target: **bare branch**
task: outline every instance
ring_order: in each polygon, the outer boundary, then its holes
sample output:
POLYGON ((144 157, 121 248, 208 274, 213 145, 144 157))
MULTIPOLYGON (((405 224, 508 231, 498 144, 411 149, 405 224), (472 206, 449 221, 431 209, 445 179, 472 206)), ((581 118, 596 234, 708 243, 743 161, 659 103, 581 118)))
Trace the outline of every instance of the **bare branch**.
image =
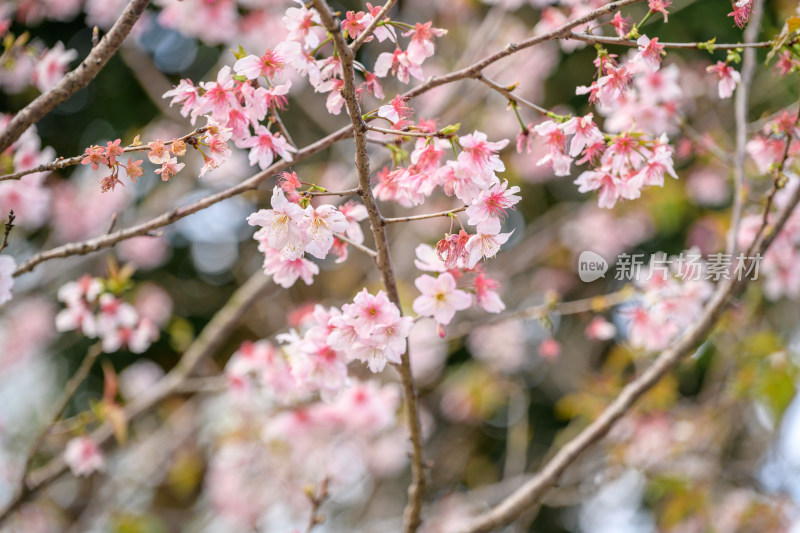
POLYGON ((505 96, 510 103, 518 104, 549 117, 550 111, 512 93, 509 87, 504 87, 481 74, 475 77, 477 80, 482 82, 495 91, 505 96))
POLYGON ((111 29, 90 52, 80 65, 70 72, 54 87, 38 97, 15 115, 4 131, 0 135, 0 152, 4 151, 21 136, 23 132, 76 92, 89 84, 118 49, 144 11, 150 0, 131 0, 120 17, 115 23, 111 29))
POLYGON ((462 206, 450 210, 434 213, 403 217, 389 218, 383 218, 382 220, 383 224, 399 223, 423 220, 434 218, 450 216, 466 210, 469 206, 462 206))
MULTIPOLYGON (((703 50, 707 48, 714 50, 733 50, 739 48, 769 48, 774 44, 770 41, 753 42, 753 39, 747 40, 747 33, 745 33, 745 43, 734 43, 722 44, 698 42, 674 43, 676 42, 658 42, 659 46, 674 49, 692 49, 703 50)), ((594 44, 599 44, 618 45, 632 47, 638 47, 638 43, 634 40, 624 38, 616 37, 597 36, 584 33, 572 32, 566 39, 572 39, 594 44)))

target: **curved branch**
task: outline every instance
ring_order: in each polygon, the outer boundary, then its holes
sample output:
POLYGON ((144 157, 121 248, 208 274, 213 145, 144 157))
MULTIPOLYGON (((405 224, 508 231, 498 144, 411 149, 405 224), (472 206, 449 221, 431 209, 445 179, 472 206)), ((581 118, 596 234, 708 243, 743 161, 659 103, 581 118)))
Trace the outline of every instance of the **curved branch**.
POLYGON ((0 135, 0 153, 4 151, 21 136, 23 132, 76 92, 89 84, 118 49, 144 11, 150 0, 131 0, 111 29, 90 52, 80 65, 70 72, 54 87, 38 97, 15 115, 4 131, 0 135))

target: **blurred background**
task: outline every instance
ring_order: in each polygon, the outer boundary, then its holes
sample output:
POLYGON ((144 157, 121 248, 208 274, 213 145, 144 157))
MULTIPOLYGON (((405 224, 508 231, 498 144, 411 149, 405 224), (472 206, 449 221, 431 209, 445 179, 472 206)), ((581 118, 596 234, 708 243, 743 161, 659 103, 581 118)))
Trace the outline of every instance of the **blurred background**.
MULTIPOLYGON (((363 287, 378 291, 381 281, 370 259, 352 248, 347 262, 319 261, 320 273, 312 286, 271 287, 256 301, 221 348, 198 370, 209 390, 178 395, 130 425, 126 445, 108 450, 106 472, 84 479, 67 474, 21 511, 3 531, 189 532, 284 531, 305 527, 311 505, 303 490, 315 491, 324 477, 336 478, 318 531, 398 531, 409 478, 406 439, 394 370, 378 377, 389 387, 371 391, 399 417, 350 438, 342 399, 324 414, 329 423, 303 432, 293 410, 277 409, 267 400, 235 397, 218 377, 241 344, 301 327, 314 303, 341 306, 363 287)), ((564 532, 673 532, 797 531, 800 424, 796 391, 800 280, 774 288, 754 282, 697 352, 648 394, 611 434, 572 468, 556 488, 509 531, 564 532)), ((611 308, 600 298, 578 313, 538 312, 536 318, 493 320, 477 309, 461 312, 440 339, 431 320, 417 321, 409 346, 423 407, 427 457, 433 463, 424 531, 445 531, 513 491, 557 447, 598 415, 627 381, 653 359, 653 352, 632 345, 628 336, 630 303, 611 308), (586 329, 600 316, 604 334, 586 329)), ((704 255, 724 249, 733 187, 731 166, 706 147, 714 143, 727 155, 734 151, 732 100, 720 100, 706 66, 725 57, 725 52, 669 51, 661 71, 680 89, 662 106, 679 177, 611 210, 598 208, 595 194, 578 194, 573 177, 554 177, 549 167, 536 165, 547 149, 535 139, 530 153, 513 150, 520 125, 502 97, 472 80, 440 87, 413 101, 416 117, 486 132, 490 140, 512 139, 502 156, 507 170, 500 177, 521 188, 522 200, 503 225, 513 236, 485 270, 503 285, 501 295, 509 311, 615 293, 626 285, 613 277, 615 259, 621 252, 674 255, 695 246, 704 255), (577 255, 590 248, 613 264, 609 275, 591 283, 580 282, 576 270, 577 255)), ((129 401, 167 372, 239 286, 260 269, 263 258, 244 218, 269 203, 273 179, 257 190, 220 203, 165 228, 160 236, 135 238, 95 254, 47 262, 15 281, 15 297, 0 313, 0 502, 10 498, 25 452, 50 406, 94 342, 74 332, 56 334, 57 288, 85 273, 105 278, 110 260, 136 267, 126 299, 159 324, 160 338, 144 354, 106 353, 100 359, 120 377, 120 402, 129 401)), ((36 124, 41 143, 65 158, 115 139, 171 139, 194 129, 161 95, 183 78, 207 82, 234 59, 232 48, 259 55, 285 36, 281 17, 288 3, 266 0, 157 0, 95 81, 36 124)), ((23 195, 8 252, 20 262, 38 251, 104 233, 115 216, 117 229, 129 226, 236 184, 254 174, 243 151, 236 150, 226 165, 196 179, 203 159, 190 153, 185 170, 164 184, 147 161, 142 179, 102 194, 99 172, 82 165, 47 175, 40 186, 0 183, 2 214, 13 193, 23 195)), ((400 1, 391 18, 413 24, 430 20, 449 33, 436 41, 437 54, 424 65, 425 76, 449 72, 533 34, 557 10, 565 15, 576 1, 554 7, 545 1, 400 1)), ((515 94, 560 113, 594 114, 600 124, 616 117, 602 117, 574 88, 592 83, 594 48, 572 41, 535 46, 491 66, 486 75, 504 86, 519 83, 515 94)), ((49 48, 59 41, 83 58, 91 48, 91 25, 106 30, 125 5, 118 0, 20 0, 10 31, 26 32, 49 48)), ((728 16, 729 2, 674 1, 667 25, 656 15, 641 30, 667 42, 739 42, 743 35, 728 16)), ((107 378, 98 364, 78 390, 32 466, 41 466, 73 436, 94 425, 107 378)), ((450 229, 448 218, 389 227, 393 259, 405 311, 416 296, 414 250, 419 242, 434 244, 450 229)), ((298 146, 305 146, 349 122, 326 113, 324 97, 297 79, 282 119, 298 146)), ((778 78, 760 49, 750 102, 752 133, 760 130, 760 120, 798 100, 797 77, 778 78)), ((302 179, 333 190, 356 186, 352 141, 344 141, 292 168, 302 179)), ((12 115, 39 94, 33 86, 13 87, 11 70, 0 74, 0 109, 12 115)), ((759 40, 774 37, 797 7, 796 1, 767 1, 759 40)), ((440 194, 416 210, 381 204, 382 213, 392 216, 449 210, 454 201, 440 194)), ((757 212, 760 194, 769 184, 748 161, 753 193, 747 208, 757 212)), ((358 59, 367 66, 391 45, 374 43, 362 47, 358 59)), ((390 151, 371 144, 372 170, 391 164, 390 151)), ((407 89, 388 80, 383 86, 387 99, 407 89)), ((331 2, 336 10, 364 9, 360 2, 331 2)), ((638 22, 646 10, 638 5, 623 13, 638 22)), ((536 124, 542 119, 521 108, 522 120, 536 124)), ((376 108, 379 102, 366 95, 363 107, 376 108)), ((370 379, 359 367, 350 373, 370 379)), ((628 49, 609 47, 622 57, 628 49)))

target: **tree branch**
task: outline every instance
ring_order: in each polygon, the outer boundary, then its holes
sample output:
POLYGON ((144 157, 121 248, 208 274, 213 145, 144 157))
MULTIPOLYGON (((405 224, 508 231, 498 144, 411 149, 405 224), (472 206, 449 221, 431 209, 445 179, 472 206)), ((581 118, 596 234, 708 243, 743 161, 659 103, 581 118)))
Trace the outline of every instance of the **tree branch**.
MULTIPOLYGON (((737 241, 746 193, 745 166, 747 137, 747 114, 750 88, 755 67, 755 49, 747 48, 743 53, 743 58, 741 72, 741 81, 736 91, 734 107, 736 130, 736 150, 734 158, 734 200, 732 208, 731 225, 727 238, 726 254, 735 255, 737 250, 737 241)), ((755 0, 749 24, 744 33, 745 42, 750 43, 756 39, 763 12, 763 1, 755 0)))
MULTIPOLYGON (((389 300, 402 310, 390 257, 384 226, 370 186, 370 163, 367 151, 367 126, 363 118, 357 95, 352 51, 347 45, 341 31, 340 21, 334 17, 325 0, 314 0, 314 4, 325 27, 331 34, 342 64, 343 78, 342 94, 352 123, 355 146, 355 162, 358 173, 360 188, 359 193, 367 210, 375 243, 377 255, 375 259, 389 300)), ((418 398, 413 382, 409 354, 406 350, 401 357, 401 363, 396 366, 400 374, 404 392, 405 406, 412 448, 412 481, 408 490, 409 499, 404 514, 404 532, 412 533, 417 530, 421 522, 422 501, 426 483, 421 430, 418 409, 418 398)))
POLYGON ((377 26, 389 10, 393 7, 397 0, 387 0, 387 1, 371 22, 359 36, 351 43, 349 47, 353 55, 372 34, 377 26))
POLYGON ((389 218, 382 218, 383 225, 395 223, 399 223, 423 220, 454 215, 454 214, 465 211, 469 206, 462 206, 450 210, 434 213, 403 217, 389 218))
POLYGON ((4 151, 21 136, 23 132, 76 92, 89 84, 118 49, 144 11, 150 0, 131 0, 120 17, 98 45, 94 47, 80 65, 70 72, 54 87, 38 97, 15 115, 4 131, 0 135, 0 153, 4 151))
MULTIPOLYGON (((689 42, 685 43, 663 42, 659 40, 658 44, 666 48, 677 49, 693 49, 702 50, 706 49, 719 50, 733 50, 739 48, 751 49, 754 48, 769 48, 774 44, 770 41, 753 42, 753 39, 747 39, 747 33, 745 33, 745 43, 720 44, 716 44, 705 42, 689 42)), ((566 39, 572 39, 594 44, 599 44, 618 45, 632 47, 638 47, 638 43, 634 40, 624 38, 616 37, 597 36, 584 33, 572 32, 566 39)), ((753 17, 750 24, 753 24, 753 17)))

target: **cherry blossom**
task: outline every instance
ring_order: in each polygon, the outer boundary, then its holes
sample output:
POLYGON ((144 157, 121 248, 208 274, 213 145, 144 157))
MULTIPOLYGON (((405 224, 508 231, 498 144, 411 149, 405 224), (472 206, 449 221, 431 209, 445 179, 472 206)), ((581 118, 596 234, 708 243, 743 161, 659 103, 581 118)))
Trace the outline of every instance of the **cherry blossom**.
POLYGON ((304 251, 305 239, 301 223, 304 213, 302 207, 288 201, 279 187, 274 187, 271 203, 272 209, 259 211, 250 215, 247 220, 251 226, 259 225, 263 228, 255 233, 254 238, 260 241, 264 241, 271 249, 278 250, 287 260, 296 260, 301 257, 304 251))
POLYGON ((291 287, 298 279, 302 279, 306 285, 312 285, 314 276, 319 273, 319 267, 314 263, 302 257, 298 257, 295 259, 289 259, 281 251, 270 248, 261 244, 258 249, 265 255, 263 266, 266 274, 272 276, 274 281, 279 285, 285 288, 291 287))
POLYGON ((101 451, 95 442, 88 435, 71 439, 67 445, 64 454, 64 460, 67 465, 75 476, 88 476, 97 471, 103 471, 105 468, 105 460, 101 451))
POLYGON ((434 49, 433 38, 444 36, 448 31, 432 27, 432 22, 423 23, 417 23, 415 27, 402 35, 407 37, 411 35, 411 40, 408 46, 407 51, 409 59, 414 63, 421 64, 425 59, 434 55, 434 49))
POLYGON ((638 48, 638 52, 633 61, 641 61, 652 71, 656 71, 660 68, 662 57, 662 52, 664 49, 664 45, 658 43, 658 38, 649 39, 647 36, 643 35, 637 40, 638 48))
POLYGON ((285 63, 280 54, 275 50, 268 50, 261 56, 249 55, 236 61, 233 68, 237 75, 243 76, 249 80, 254 80, 261 76, 269 79, 273 78, 283 70, 285 63))
POLYGON ((242 141, 239 146, 245 148, 251 148, 249 155, 249 160, 251 165, 258 164, 261 169, 267 168, 272 162, 275 156, 279 155, 285 160, 292 161, 292 153, 298 151, 289 144, 287 140, 278 133, 274 134, 261 124, 255 128, 255 135, 242 141))
POLYGON ((38 60, 33 72, 33 80, 37 87, 41 92, 45 92, 53 88, 64 76, 69 66, 69 63, 78 57, 78 52, 75 50, 66 50, 62 42, 59 41, 38 60))
POLYGON ((435 321, 442 325, 448 325, 457 311, 469 308, 472 304, 472 297, 466 292, 456 288, 456 282, 452 275, 448 272, 439 275, 437 278, 424 274, 415 279, 415 285, 422 294, 413 301, 413 308, 416 313, 421 316, 433 317, 435 321))
POLYGON ((315 208, 309 205, 306 209, 302 225, 306 232, 307 240, 305 247, 305 251, 319 259, 325 258, 333 243, 334 240, 333 233, 341 233, 348 229, 349 225, 343 214, 339 212, 336 208, 330 205, 325 205, 315 208))
POLYGON ((466 250, 468 254, 467 268, 474 268, 478 261, 482 258, 489 258, 494 257, 499 250, 502 244, 506 242, 513 232, 505 233, 500 233, 501 222, 495 218, 489 218, 477 224, 477 234, 471 236, 466 244, 466 250))
POLYGON ((502 182, 494 185, 489 189, 482 192, 474 202, 467 208, 466 213, 469 218, 468 224, 472 225, 476 225, 490 218, 504 219, 506 215, 506 211, 511 208, 522 199, 517 194, 520 190, 519 186, 508 187, 508 180, 502 182))
POLYGON ((179 171, 185 167, 185 163, 178 163, 176 158, 174 157, 163 163, 161 168, 155 170, 155 173, 161 175, 162 181, 167 181, 176 175, 179 171))
POLYGON ((718 94, 720 99, 730 98, 735 90, 736 86, 741 80, 740 73, 735 70, 729 65, 719 60, 715 65, 709 66, 706 70, 716 76, 718 80, 718 94))
POLYGON ((483 273, 479 273, 474 279, 475 297, 477 305, 489 313, 499 313, 505 309, 505 306, 496 290, 500 288, 500 283, 483 273))

